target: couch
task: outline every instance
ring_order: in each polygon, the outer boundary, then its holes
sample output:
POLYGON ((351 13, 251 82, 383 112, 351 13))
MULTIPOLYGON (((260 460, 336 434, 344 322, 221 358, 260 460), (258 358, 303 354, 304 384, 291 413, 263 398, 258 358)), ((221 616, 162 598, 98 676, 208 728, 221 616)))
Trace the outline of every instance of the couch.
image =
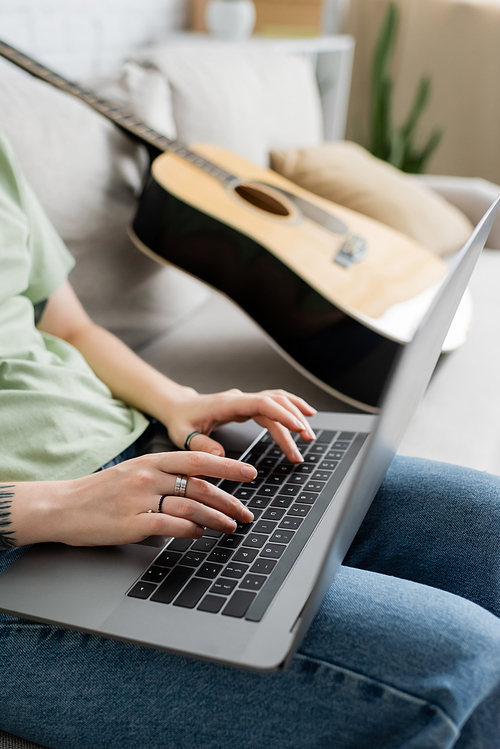
MULTIPOLYGON (((133 216, 147 163, 142 149, 85 105, 27 76, 6 74, 0 78, 0 108, 3 126, 15 147, 28 178, 78 262, 70 280, 94 319, 120 336, 146 360, 166 374, 206 393, 237 386, 245 391, 278 386, 297 393, 321 410, 352 410, 300 374, 282 358, 259 328, 226 298, 172 267, 161 267, 135 250, 125 230, 133 216)), ((496 224, 471 283, 474 308, 473 324, 465 345, 441 359, 423 401, 404 438, 400 452, 462 464, 500 474, 499 405, 500 357, 497 345, 500 320, 500 298, 496 289, 500 270, 500 225, 496 224)), ((484 180, 433 177, 421 179, 461 208, 475 222, 500 189, 484 180)), ((133 64, 128 70, 111 80, 98 80, 98 86, 126 97, 130 75, 141 74, 133 64)), ((178 87, 172 87, 172 122, 183 138, 181 106, 187 107, 178 87)), ((0 747, 21 749, 35 745, 0 733, 0 747)), ((310 140, 318 137, 317 124, 309 111, 310 140)), ((211 127, 207 113, 202 136, 211 127)), ((243 442, 250 438, 251 430, 242 433, 243 442)), ((164 123, 165 111, 155 114, 164 123)), ((196 137, 191 128, 188 140, 196 137)), ((298 66, 306 78, 307 70, 298 66)))

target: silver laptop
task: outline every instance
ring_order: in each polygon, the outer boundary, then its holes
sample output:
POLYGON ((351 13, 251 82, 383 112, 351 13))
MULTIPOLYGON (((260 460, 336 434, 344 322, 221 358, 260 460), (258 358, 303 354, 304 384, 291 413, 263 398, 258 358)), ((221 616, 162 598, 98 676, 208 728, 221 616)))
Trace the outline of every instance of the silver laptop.
POLYGON ((286 667, 316 613, 384 477, 406 427, 427 386, 448 329, 499 208, 500 196, 487 212, 455 260, 411 342, 403 347, 387 386, 380 415, 319 413, 310 421, 318 436, 313 444, 302 444, 305 460, 301 466, 291 466, 265 432, 253 442, 242 457, 256 465, 259 474, 253 483, 228 486, 256 515, 255 522, 225 535, 208 530, 200 540, 170 539, 162 549, 141 545, 93 548, 76 548, 55 544, 35 545, 0 576, 0 611, 177 653, 264 672, 286 667))

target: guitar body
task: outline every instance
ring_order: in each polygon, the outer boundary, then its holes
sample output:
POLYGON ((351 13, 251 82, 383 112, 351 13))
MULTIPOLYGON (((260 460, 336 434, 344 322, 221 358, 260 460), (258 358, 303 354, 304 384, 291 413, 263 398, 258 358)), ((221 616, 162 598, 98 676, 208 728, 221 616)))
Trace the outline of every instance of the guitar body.
POLYGON ((317 384, 345 401, 369 411, 378 411, 384 386, 399 350, 411 337, 446 270, 446 265, 411 239, 367 217, 308 193, 274 172, 259 167, 219 147, 205 144, 194 146, 192 150, 236 176, 232 184, 225 184, 170 151, 156 157, 130 235, 137 246, 156 260, 175 265, 227 295, 267 333, 285 356, 317 384), (345 262, 343 248, 348 237, 363 239, 364 257, 345 262), (327 227, 303 214, 300 199, 333 219, 327 227))

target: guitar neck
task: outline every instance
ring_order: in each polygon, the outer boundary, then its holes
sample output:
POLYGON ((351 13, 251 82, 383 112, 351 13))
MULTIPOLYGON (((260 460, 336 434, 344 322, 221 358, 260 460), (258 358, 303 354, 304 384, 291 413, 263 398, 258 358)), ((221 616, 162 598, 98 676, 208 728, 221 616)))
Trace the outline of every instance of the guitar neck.
POLYGON ((145 145, 152 158, 161 153, 169 151, 174 153, 190 163, 208 173, 223 183, 228 184, 236 180, 235 176, 191 150, 181 141, 169 138, 151 128, 132 112, 120 104, 100 97, 96 92, 86 89, 56 73, 10 45, 0 40, 0 55, 32 75, 78 98, 145 145))

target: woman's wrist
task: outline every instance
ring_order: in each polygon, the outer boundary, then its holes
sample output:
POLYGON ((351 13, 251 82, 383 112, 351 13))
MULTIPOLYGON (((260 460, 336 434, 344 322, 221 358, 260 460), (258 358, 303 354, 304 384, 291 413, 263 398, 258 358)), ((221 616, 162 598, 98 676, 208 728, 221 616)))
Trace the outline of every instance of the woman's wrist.
POLYGON ((199 395, 195 389, 189 387, 179 386, 176 385, 175 389, 169 391, 160 395, 156 401, 154 410, 150 411, 150 415, 156 418, 171 432, 170 428, 173 424, 179 412, 179 409, 183 408, 188 402, 192 402, 199 395))
POLYGON ((42 482, 9 482, 9 505, 6 509, 8 525, 4 526, 4 539, 3 549, 9 545, 22 546, 34 543, 48 542, 56 540, 57 532, 61 519, 62 498, 69 490, 70 481, 46 481, 42 482))

